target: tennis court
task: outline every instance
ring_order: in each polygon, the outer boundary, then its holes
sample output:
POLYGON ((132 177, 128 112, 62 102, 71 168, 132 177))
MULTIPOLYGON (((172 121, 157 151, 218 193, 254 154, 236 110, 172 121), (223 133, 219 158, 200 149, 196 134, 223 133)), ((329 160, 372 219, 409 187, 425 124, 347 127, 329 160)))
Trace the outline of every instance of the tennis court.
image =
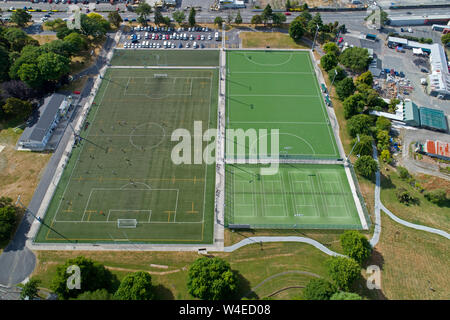
POLYGON ((271 175, 260 175, 260 166, 239 164, 228 164, 226 168, 226 192, 225 209, 226 225, 230 227, 234 225, 247 225, 252 228, 295 228, 312 229, 316 228, 327 229, 362 229, 361 223, 351 190, 348 182, 344 167, 339 165, 289 164, 281 164, 277 174, 271 175))
MULTIPOLYGON (((271 129, 279 129, 279 151, 280 157, 303 159, 339 159, 339 152, 323 99, 308 51, 257 51, 227 50, 226 100, 226 123, 227 129, 253 129, 257 130, 266 129, 269 135, 271 129)), ((227 149, 233 146, 235 158, 248 158, 249 146, 246 146, 245 154, 240 153, 238 143, 233 139, 226 137, 227 149)), ((268 150, 270 150, 270 139, 268 139, 268 150)), ((227 151, 227 155, 232 153, 227 151)))
POLYGON ((215 128, 217 115, 218 71, 214 68, 208 69, 172 69, 168 70, 146 69, 109 69, 106 73, 80 134, 83 139, 75 146, 45 215, 44 222, 52 227, 56 233, 41 225, 35 242, 62 242, 66 241, 120 243, 129 241, 136 243, 213 243, 214 184, 215 178, 214 165, 198 164, 173 164, 171 157, 172 148, 180 141, 171 141, 171 134, 175 129, 184 128, 193 133, 194 121, 201 121, 204 129, 215 128))

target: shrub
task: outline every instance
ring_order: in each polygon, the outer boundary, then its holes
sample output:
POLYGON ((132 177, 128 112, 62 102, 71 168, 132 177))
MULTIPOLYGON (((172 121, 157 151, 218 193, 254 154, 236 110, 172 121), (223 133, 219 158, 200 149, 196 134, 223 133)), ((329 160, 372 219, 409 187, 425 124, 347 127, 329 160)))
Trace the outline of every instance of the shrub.
POLYGON ((364 177, 369 179, 373 178, 373 177, 375 173, 378 169, 378 165, 376 161, 370 156, 361 156, 356 160, 355 165, 355 170, 364 177))
POLYGON ((397 169, 400 179, 405 180, 411 178, 411 176, 406 168, 401 166, 398 166, 397 169))
POLYGON ((353 231, 347 231, 342 234, 340 238, 341 245, 343 249, 344 254, 357 261, 360 265, 370 256, 372 251, 372 247, 369 242, 365 236, 356 231, 352 230, 353 231))
POLYGON ((418 199, 414 197, 410 194, 410 192, 403 188, 399 188, 396 192, 396 196, 400 203, 407 205, 414 204, 418 204, 418 199))
POLYGON ((437 205, 439 205, 444 204, 447 200, 446 190, 442 189, 436 189, 425 193, 424 195, 427 200, 437 205))
POLYGON ((309 300, 329 300, 333 294, 337 293, 337 288, 330 282, 323 279, 313 279, 308 282, 305 288, 303 294, 304 299, 309 300))
POLYGON ((329 276, 331 277, 338 288, 342 290, 349 290, 352 285, 356 279, 360 276, 360 267, 358 263, 354 259, 345 257, 337 257, 335 256, 328 259, 327 263, 329 276))

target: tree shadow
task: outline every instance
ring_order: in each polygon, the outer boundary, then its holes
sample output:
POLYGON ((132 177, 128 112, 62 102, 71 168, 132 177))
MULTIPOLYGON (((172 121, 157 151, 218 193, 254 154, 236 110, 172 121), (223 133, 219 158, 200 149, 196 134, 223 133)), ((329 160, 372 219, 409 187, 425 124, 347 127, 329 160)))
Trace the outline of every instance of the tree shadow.
POLYGON ((233 270, 233 271, 237 278, 238 284, 238 288, 237 286, 236 294, 231 298, 235 299, 239 300, 243 298, 252 299, 259 299, 259 298, 251 289, 250 283, 239 271, 235 270, 233 270))
MULTIPOLYGON (((370 273, 366 273, 365 275, 360 277, 354 284, 354 290, 364 298, 375 300, 389 300, 383 293, 382 289, 368 289, 368 278, 371 276, 370 273)), ((380 273, 383 269, 384 265, 384 258, 380 252, 376 248, 372 250, 372 254, 367 261, 362 265, 365 270, 370 266, 378 266, 380 269, 380 273)), ((381 278, 381 287, 383 282, 382 281, 383 279, 381 278)))
POLYGON ((380 173, 380 183, 382 188, 385 189, 395 189, 396 187, 396 186, 392 181, 390 176, 386 170, 387 167, 385 167, 380 173))
POLYGON ((172 291, 166 287, 160 284, 159 284, 154 287, 155 299, 156 300, 174 300, 174 297, 172 291))

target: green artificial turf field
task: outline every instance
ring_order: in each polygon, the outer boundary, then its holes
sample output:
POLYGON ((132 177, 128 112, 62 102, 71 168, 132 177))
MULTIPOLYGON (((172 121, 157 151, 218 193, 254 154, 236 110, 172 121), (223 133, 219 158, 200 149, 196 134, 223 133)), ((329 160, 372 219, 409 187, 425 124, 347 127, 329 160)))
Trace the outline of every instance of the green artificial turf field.
MULTIPOLYGON (((268 135, 272 129, 279 129, 279 157, 302 159, 336 159, 340 157, 336 142, 323 99, 308 51, 255 51, 227 50, 226 102, 226 129, 260 130, 266 128, 268 135)), ((237 141, 227 136, 227 158, 233 158, 229 148, 234 147, 233 153, 235 158, 248 158, 251 146, 246 145, 244 153, 238 150, 239 146, 237 141)), ((267 149, 271 150, 270 138, 267 149)))
POLYGON ((237 164, 228 164, 226 168, 226 192, 225 209, 226 225, 248 225, 252 228, 294 228, 349 229, 361 229, 361 223, 351 190, 344 169, 343 165, 285 164, 281 164, 276 175, 259 175, 260 166, 237 164))
POLYGON ((138 243, 213 243, 214 183, 215 179, 214 164, 174 164, 171 159, 172 148, 180 142, 171 140, 172 131, 182 127, 193 133, 194 121, 202 121, 203 129, 215 128, 217 115, 218 69, 174 69, 166 70, 144 69, 111 69, 107 70, 81 133, 82 140, 73 150, 47 211, 44 221, 60 234, 41 226, 35 242, 65 242, 64 237, 77 242, 116 242, 130 241, 138 243), (136 228, 130 228, 132 220, 121 220, 119 228, 118 219, 136 219, 136 228), (164 74, 155 79, 155 74, 164 74))

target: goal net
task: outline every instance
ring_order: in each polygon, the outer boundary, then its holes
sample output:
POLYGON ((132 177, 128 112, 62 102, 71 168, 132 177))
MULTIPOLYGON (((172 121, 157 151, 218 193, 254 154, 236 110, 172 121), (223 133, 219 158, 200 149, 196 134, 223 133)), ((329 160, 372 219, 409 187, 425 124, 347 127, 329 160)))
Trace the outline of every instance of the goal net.
POLYGON ((136 228, 137 224, 137 220, 135 219, 117 219, 117 227, 120 228, 136 228))

